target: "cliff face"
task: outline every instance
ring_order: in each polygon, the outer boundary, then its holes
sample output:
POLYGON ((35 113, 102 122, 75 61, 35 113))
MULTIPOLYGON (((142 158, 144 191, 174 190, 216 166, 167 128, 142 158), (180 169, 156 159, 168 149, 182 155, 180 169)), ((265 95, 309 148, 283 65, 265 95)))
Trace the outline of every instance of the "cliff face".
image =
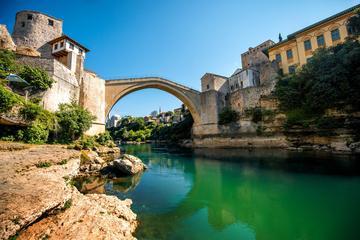
POLYGON ((324 116, 307 124, 294 124, 290 126, 287 121, 287 115, 279 110, 279 105, 277 99, 270 95, 259 97, 258 102, 250 107, 244 107, 240 113, 240 119, 236 122, 225 125, 217 125, 216 134, 211 134, 198 136, 194 136, 193 143, 193 147, 199 148, 206 147, 233 148, 286 148, 299 151, 310 150, 317 150, 350 153, 360 152, 359 147, 358 138, 360 122, 360 113, 350 113, 333 110, 328 110, 324 116))

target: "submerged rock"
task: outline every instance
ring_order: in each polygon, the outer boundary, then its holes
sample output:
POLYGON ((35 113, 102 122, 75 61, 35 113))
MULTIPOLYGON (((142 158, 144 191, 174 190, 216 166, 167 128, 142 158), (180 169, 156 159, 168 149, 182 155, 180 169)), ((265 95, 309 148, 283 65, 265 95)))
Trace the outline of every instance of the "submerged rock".
POLYGON ((147 167, 140 159, 134 156, 126 154, 124 154, 121 159, 117 159, 113 161, 113 167, 123 173, 127 175, 134 175, 145 170, 147 167))

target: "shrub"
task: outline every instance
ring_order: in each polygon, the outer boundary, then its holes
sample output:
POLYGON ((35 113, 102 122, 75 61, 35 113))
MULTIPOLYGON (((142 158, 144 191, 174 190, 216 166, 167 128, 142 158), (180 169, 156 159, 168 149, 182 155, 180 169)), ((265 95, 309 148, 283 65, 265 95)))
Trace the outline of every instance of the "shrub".
POLYGON ((32 86, 33 86, 35 91, 36 90, 44 91, 50 88, 52 85, 54 81, 52 78, 50 78, 46 71, 42 70, 42 69, 25 65, 22 68, 18 75, 25 80, 32 86))
POLYGON ((47 126, 43 123, 37 120, 33 122, 32 125, 25 130, 23 136, 23 140, 28 143, 40 144, 45 143, 47 142, 49 135, 49 130, 47 126))
POLYGON ((9 111, 11 108, 17 104, 22 103, 21 97, 7 89, 4 86, 0 85, 0 113, 3 112, 9 111))
POLYGON ((17 72, 18 67, 15 60, 15 55, 13 52, 6 50, 0 50, 0 78, 6 78, 10 73, 14 73, 17 72))
POLYGON ((254 109, 252 115, 252 121, 255 123, 257 123, 261 121, 263 117, 262 110, 261 108, 257 107, 255 108, 254 109))
POLYGON ((59 109, 56 113, 57 121, 60 127, 59 134, 59 141, 64 143, 68 143, 73 141, 77 139, 83 135, 83 133, 91 127, 92 122, 95 118, 89 111, 74 103, 69 104, 60 104, 59 109))
POLYGON ((235 111, 228 107, 225 107, 219 115, 219 119, 218 123, 221 125, 229 124, 230 123, 235 122, 239 119, 239 115, 238 112, 235 111))
POLYGON ((24 107, 20 109, 20 115, 26 120, 35 120, 36 118, 43 110, 39 105, 31 103, 26 103, 24 107))
POLYGON ((49 162, 43 161, 41 161, 37 163, 36 166, 36 167, 41 168, 47 168, 51 166, 52 164, 49 162))
POLYGON ((92 149, 97 145, 95 138, 96 137, 90 136, 82 136, 81 138, 76 141, 75 142, 75 146, 74 148, 78 150, 85 149, 91 150, 92 149))
POLYGON ((98 134, 96 137, 96 142, 100 144, 101 145, 107 145, 108 142, 113 140, 112 139, 112 138, 109 132, 107 130, 106 132, 98 134))

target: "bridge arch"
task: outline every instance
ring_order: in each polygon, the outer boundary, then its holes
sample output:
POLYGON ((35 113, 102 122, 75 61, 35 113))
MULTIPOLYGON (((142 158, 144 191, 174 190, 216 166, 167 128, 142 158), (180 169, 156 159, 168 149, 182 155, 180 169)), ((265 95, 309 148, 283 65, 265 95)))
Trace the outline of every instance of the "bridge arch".
POLYGON ((148 88, 153 88, 162 90, 171 94, 176 97, 185 104, 189 110, 194 120, 194 125, 200 124, 200 92, 177 83, 171 81, 166 79, 155 77, 148 77, 144 78, 137 78, 125 79, 107 80, 105 83, 105 103, 106 101, 105 111, 106 117, 109 115, 110 111, 113 107, 120 99, 129 94, 133 92, 148 88))

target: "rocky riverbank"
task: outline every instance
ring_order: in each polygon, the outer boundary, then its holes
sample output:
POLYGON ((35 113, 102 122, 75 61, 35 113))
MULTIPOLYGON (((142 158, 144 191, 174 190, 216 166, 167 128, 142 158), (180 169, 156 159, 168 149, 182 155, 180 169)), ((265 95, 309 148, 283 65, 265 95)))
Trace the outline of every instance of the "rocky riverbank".
POLYGON ((79 174, 81 162, 80 158, 81 152, 68 149, 60 145, 28 145, 8 143, 0 143, 0 226, 0 239, 8 239, 14 235, 19 239, 112 239, 133 239, 133 234, 137 226, 136 215, 131 210, 131 199, 122 200, 115 197, 99 194, 92 194, 82 195, 72 184, 72 178, 79 174))

